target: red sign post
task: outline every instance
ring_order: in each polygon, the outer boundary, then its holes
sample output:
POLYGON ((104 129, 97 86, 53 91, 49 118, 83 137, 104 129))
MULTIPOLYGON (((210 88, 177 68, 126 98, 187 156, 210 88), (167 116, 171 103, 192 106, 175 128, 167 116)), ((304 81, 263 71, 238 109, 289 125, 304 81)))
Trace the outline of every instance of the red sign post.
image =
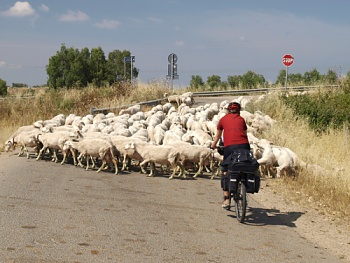
POLYGON ((282 62, 285 67, 286 65, 286 73, 285 84, 285 88, 287 88, 288 72, 288 67, 292 65, 294 62, 294 57, 290 54, 285 54, 282 58, 282 62))

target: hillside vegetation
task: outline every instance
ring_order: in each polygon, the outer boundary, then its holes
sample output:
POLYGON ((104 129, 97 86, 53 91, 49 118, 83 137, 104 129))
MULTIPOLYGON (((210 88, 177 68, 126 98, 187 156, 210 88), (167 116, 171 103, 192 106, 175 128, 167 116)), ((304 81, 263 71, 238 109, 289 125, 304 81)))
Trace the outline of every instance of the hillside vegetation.
MULTIPOLYGON (((343 89, 338 90, 331 93, 320 89, 316 93, 308 95, 292 96, 282 92, 271 94, 262 102, 258 104, 250 104, 246 110, 253 112, 259 110, 277 120, 277 125, 257 137, 265 138, 277 145, 288 147, 294 151, 302 160, 311 165, 317 165, 323 168, 323 173, 309 173, 302 171, 295 175, 276 180, 276 191, 288 190, 290 197, 302 203, 316 207, 322 213, 329 214, 336 220, 350 220, 350 170, 348 118, 346 111, 350 106, 349 94, 343 89)), ((174 92, 159 83, 141 84, 136 86, 127 84, 101 88, 67 89, 54 90, 45 88, 29 89, 11 89, 7 92, 12 96, 0 101, 0 124, 2 128, 0 132, 0 150, 3 150, 4 143, 19 126, 31 124, 35 121, 49 119, 58 114, 62 113, 67 115, 71 113, 78 115, 85 115, 89 113, 91 108, 106 108, 130 104, 138 102, 162 98, 164 94, 174 92), (21 98, 29 95, 33 97, 27 98, 21 98)), ((176 90, 175 93, 181 93, 185 90, 176 90)))

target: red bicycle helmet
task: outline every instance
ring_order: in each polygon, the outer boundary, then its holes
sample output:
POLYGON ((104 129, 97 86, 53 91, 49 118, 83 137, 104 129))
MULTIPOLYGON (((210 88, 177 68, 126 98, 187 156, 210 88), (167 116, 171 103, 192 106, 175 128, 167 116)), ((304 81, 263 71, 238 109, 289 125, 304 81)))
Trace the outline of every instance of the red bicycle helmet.
POLYGON ((237 102, 230 102, 228 105, 227 110, 231 113, 239 113, 241 109, 241 105, 237 102))

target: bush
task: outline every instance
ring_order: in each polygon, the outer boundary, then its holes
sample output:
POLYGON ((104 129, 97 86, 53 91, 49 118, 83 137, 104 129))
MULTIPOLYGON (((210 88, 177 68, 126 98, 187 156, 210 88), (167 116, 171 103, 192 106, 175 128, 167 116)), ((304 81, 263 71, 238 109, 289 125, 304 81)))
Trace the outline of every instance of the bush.
POLYGON ((4 96, 7 95, 7 88, 6 81, 5 81, 1 79, 0 80, 0 96, 4 96))
POLYGON ((350 93, 345 93, 340 91, 328 93, 319 91, 317 94, 313 94, 300 96, 287 96, 286 94, 282 96, 282 100, 290 107, 291 107, 296 115, 307 119, 310 126, 314 130, 319 133, 327 131, 329 128, 338 129, 342 129, 345 123, 350 123, 350 115, 348 114, 348 110, 350 106, 350 93))

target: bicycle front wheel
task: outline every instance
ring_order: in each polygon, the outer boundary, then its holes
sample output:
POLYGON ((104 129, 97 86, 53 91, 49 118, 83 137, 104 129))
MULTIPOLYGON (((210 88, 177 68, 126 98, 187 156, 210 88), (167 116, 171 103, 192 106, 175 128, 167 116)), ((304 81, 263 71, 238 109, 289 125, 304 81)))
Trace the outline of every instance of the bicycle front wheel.
POLYGON ((246 214, 246 208, 247 204, 246 199, 246 187, 244 183, 240 182, 239 182, 237 190, 235 197, 235 206, 236 216, 237 220, 241 223, 244 221, 246 214))

